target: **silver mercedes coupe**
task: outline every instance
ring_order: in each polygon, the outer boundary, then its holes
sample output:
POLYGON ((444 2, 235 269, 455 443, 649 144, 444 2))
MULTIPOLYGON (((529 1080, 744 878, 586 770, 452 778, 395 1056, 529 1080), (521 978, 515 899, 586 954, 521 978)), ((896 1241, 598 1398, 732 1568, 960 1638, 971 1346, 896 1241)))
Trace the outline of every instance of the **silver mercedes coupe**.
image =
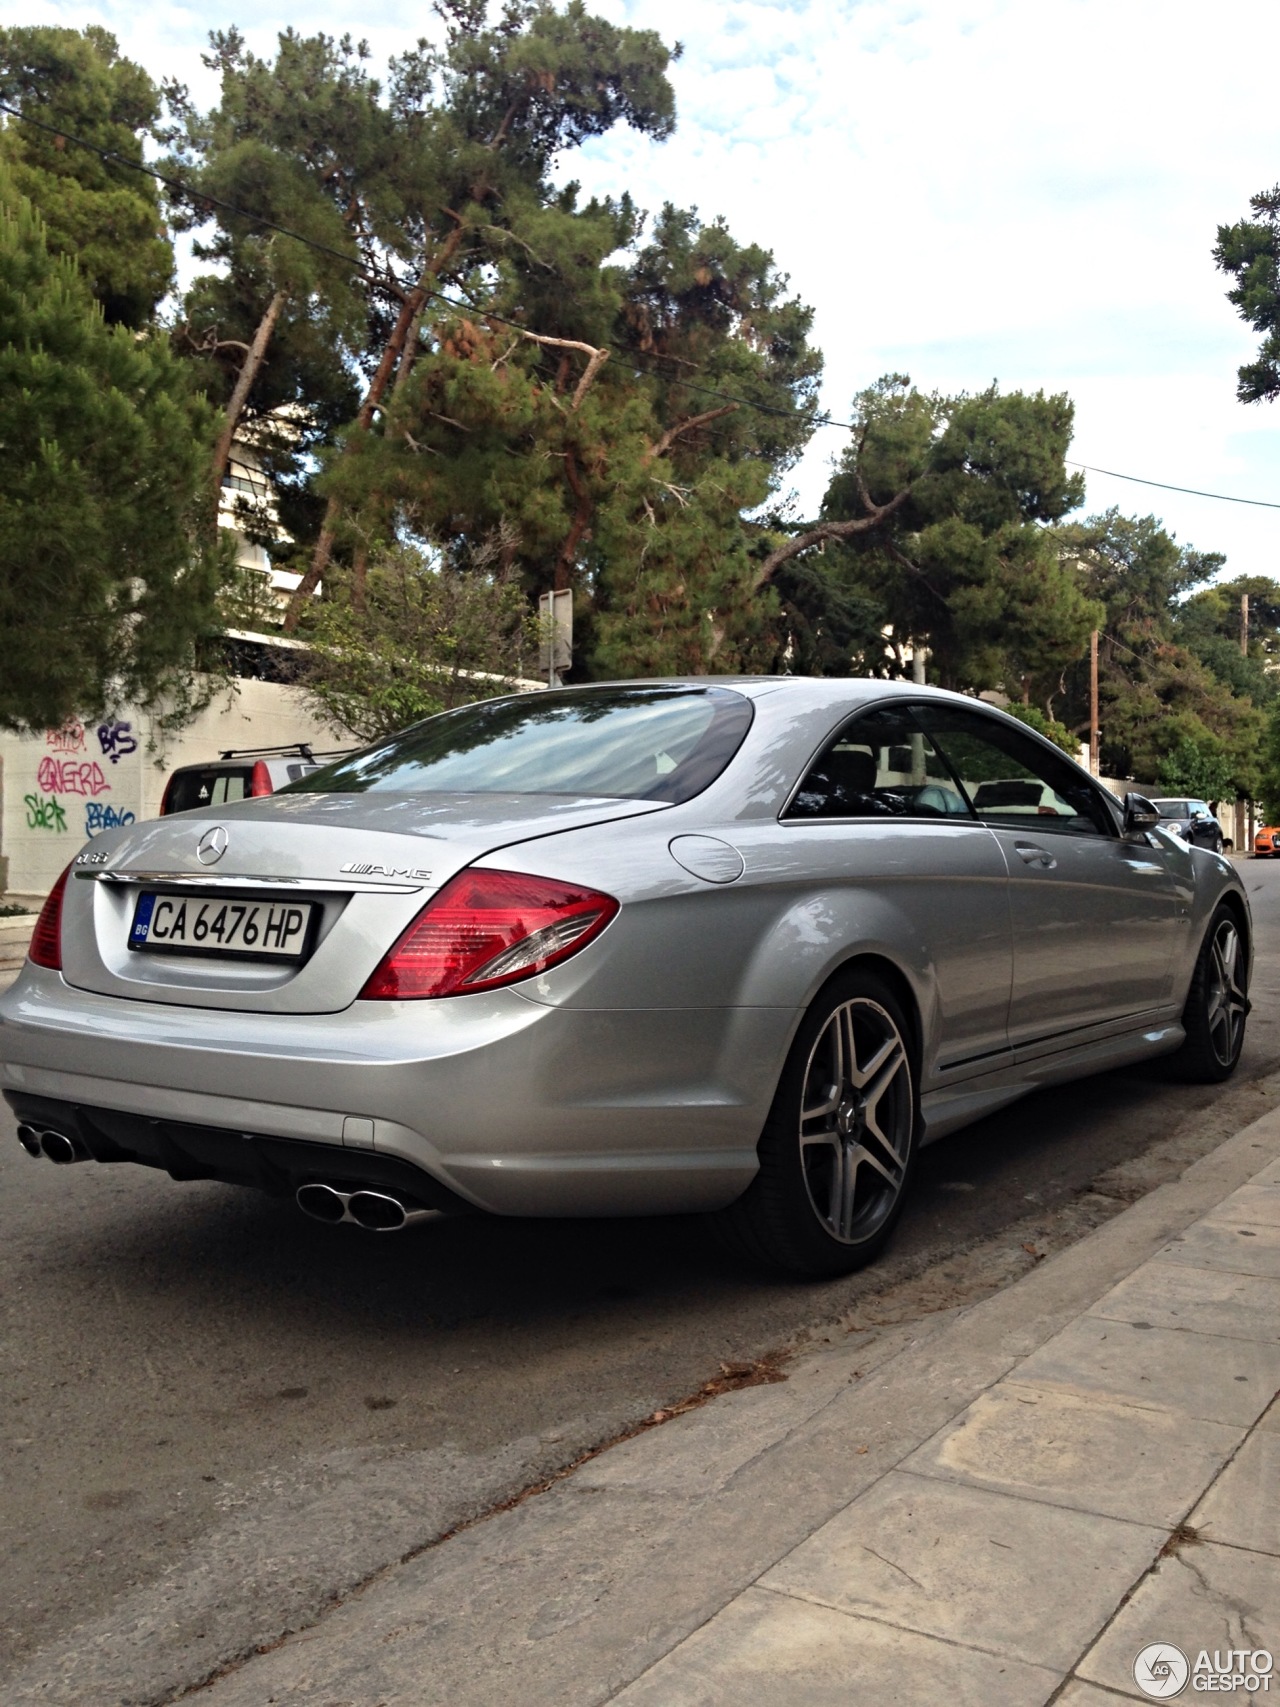
POLYGON ((316 1217, 388 1232, 445 1212, 580 1217, 704 1211, 748 1258, 805 1276, 849 1271, 878 1252, 899 1216, 919 1147, 1044 1085, 1165 1054, 1185 1077, 1215 1082, 1232 1073, 1244 1041, 1252 931, 1245 890, 1228 861, 1160 830, 1157 810, 1137 794, 1120 801, 1022 723, 971 698, 898 682, 776 678, 639 681, 510 696, 443 713, 262 799, 200 809, 102 834, 78 854, 44 905, 22 977, 0 1001, 0 1081, 27 1151, 56 1162, 141 1162, 181 1180, 216 1179, 289 1194, 316 1217))

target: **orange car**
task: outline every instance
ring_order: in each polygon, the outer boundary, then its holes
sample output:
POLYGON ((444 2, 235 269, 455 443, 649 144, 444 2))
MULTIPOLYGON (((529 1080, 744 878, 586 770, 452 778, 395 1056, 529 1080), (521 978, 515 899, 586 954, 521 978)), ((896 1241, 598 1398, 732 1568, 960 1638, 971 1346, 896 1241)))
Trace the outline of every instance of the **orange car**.
POLYGON ((1255 857, 1275 857, 1279 850, 1277 844, 1280 840, 1280 827, 1270 826, 1263 826, 1257 832, 1254 839, 1253 852, 1255 857))

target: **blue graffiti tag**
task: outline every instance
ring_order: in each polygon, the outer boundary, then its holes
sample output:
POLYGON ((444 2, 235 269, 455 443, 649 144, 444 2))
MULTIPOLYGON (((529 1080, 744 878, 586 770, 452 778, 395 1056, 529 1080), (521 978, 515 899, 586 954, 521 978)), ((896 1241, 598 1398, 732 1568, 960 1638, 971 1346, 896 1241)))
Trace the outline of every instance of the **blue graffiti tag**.
POLYGON ((108 803, 94 801, 86 802, 85 830, 87 836, 93 836, 102 831, 135 823, 135 815, 132 811, 120 810, 108 803))
POLYGON ((98 726, 96 732, 102 753, 114 764, 118 763, 119 759, 136 751, 138 745, 136 737, 131 733, 131 725, 130 721, 112 720, 98 726))

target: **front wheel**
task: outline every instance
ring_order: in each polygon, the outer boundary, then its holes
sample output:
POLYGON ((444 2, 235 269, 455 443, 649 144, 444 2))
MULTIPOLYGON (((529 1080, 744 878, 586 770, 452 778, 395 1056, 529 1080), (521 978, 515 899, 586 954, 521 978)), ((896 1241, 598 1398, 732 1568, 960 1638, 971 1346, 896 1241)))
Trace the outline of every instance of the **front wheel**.
POLYGON ((894 994, 874 975, 852 973, 832 982, 814 1003, 795 1037, 759 1146, 760 1171, 744 1195, 717 1218, 722 1237, 741 1254, 765 1266, 811 1277, 829 1277, 855 1270, 880 1253, 900 1213, 915 1159, 917 1135, 916 1079, 910 1029, 894 994))
POLYGON ((1217 1083, 1229 1078, 1237 1064, 1243 1045, 1248 1008, 1245 948, 1232 910, 1221 904, 1212 918, 1199 954, 1183 1016, 1186 1041, 1172 1059, 1179 1076, 1192 1082, 1217 1083))

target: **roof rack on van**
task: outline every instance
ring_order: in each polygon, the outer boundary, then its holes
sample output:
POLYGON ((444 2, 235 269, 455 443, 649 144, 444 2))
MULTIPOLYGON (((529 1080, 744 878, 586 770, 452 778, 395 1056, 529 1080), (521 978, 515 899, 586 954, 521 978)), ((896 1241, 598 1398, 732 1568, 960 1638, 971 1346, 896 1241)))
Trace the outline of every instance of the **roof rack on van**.
POLYGON ((308 760, 313 758, 312 744, 305 742, 297 742, 253 749, 229 750, 222 751, 219 755, 221 762, 237 758, 254 757, 266 755, 296 753, 301 757, 308 760))

